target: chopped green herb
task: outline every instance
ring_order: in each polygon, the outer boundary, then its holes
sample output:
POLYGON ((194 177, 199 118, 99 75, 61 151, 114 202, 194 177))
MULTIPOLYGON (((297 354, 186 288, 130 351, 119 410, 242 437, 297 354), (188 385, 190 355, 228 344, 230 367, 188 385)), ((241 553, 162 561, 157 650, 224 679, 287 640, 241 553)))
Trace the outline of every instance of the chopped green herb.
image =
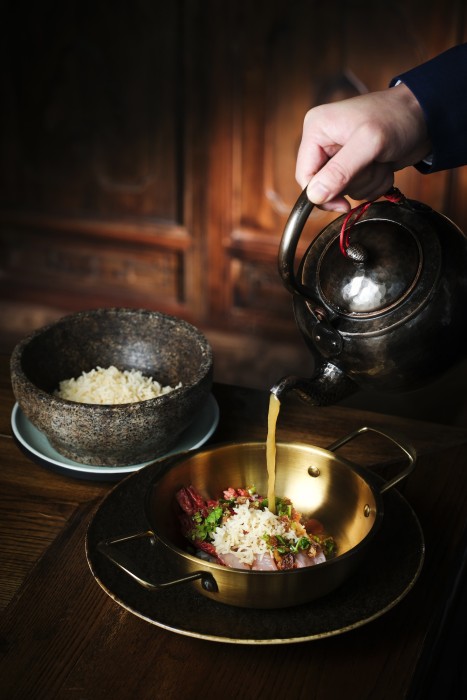
POLYGON ((195 513, 192 517, 195 526, 191 532, 191 538, 194 540, 200 540, 202 541, 208 539, 210 534, 216 529, 220 522, 223 514, 223 509, 220 505, 209 509, 208 515, 204 518, 200 512, 195 513))
POLYGON ((280 499, 276 499, 276 511, 277 515, 282 516, 286 516, 290 518, 292 514, 292 505, 280 499))

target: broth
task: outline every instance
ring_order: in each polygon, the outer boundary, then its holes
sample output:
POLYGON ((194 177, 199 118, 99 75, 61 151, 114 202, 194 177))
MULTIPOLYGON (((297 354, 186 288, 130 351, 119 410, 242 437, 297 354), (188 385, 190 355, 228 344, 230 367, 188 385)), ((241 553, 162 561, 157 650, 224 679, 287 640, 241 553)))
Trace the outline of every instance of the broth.
POLYGON ((271 392, 270 396, 268 416, 268 428, 266 448, 266 458, 268 478, 268 508, 272 513, 276 514, 275 499, 275 486, 276 464, 276 428, 277 420, 280 408, 280 402, 276 395, 271 392))

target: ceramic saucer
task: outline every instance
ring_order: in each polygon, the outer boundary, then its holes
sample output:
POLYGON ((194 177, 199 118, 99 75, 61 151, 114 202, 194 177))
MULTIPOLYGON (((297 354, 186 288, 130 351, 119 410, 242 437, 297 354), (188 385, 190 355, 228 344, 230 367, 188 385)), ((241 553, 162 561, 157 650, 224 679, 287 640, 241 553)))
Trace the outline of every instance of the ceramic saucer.
MULTIPOLYGON (((46 437, 27 418, 17 403, 12 410, 11 424, 14 437, 22 450, 34 461, 49 469, 75 478, 100 481, 117 481, 130 473, 137 471, 153 462, 154 460, 138 464, 121 467, 109 467, 81 464, 65 457, 57 452, 50 444, 46 437)), ((168 453, 156 458, 160 459, 181 452, 200 448, 211 436, 217 427, 219 420, 219 407, 214 397, 211 393, 203 408, 192 423, 182 434, 176 446, 168 453)))

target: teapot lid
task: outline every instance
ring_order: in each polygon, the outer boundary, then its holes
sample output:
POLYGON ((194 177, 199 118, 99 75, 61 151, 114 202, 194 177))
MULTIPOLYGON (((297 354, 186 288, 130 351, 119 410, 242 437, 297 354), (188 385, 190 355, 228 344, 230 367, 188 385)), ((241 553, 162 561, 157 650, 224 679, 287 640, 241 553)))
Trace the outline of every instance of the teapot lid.
POLYGON ((439 241, 430 215, 431 209, 421 204, 422 209, 412 207, 412 201, 407 205, 396 205, 386 202, 377 202, 372 204, 367 213, 352 228, 351 239, 352 247, 362 254, 355 259, 343 254, 339 243, 339 237, 342 217, 331 223, 312 243, 302 263, 301 276, 303 286, 314 290, 319 300, 331 314, 350 321, 375 319, 374 331, 386 325, 389 320, 380 320, 390 312, 390 324, 406 318, 413 306, 417 308, 429 295, 440 273, 441 263, 441 253, 439 241))
POLYGON ((407 296, 417 283, 422 269, 423 253, 419 242, 412 232, 395 223, 384 220, 378 220, 356 225, 353 230, 352 243, 365 251, 365 260, 359 263, 342 254, 337 239, 331 242, 321 259, 318 269, 318 281, 321 293, 326 301, 338 311, 349 314, 365 315, 386 310, 399 303, 407 296))

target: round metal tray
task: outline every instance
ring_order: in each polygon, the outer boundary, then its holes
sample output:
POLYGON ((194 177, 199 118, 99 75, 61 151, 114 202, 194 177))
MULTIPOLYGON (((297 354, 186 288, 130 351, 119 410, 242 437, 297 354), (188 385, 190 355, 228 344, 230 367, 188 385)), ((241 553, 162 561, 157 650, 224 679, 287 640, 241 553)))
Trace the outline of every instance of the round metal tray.
MULTIPOLYGON (((244 609, 214 602, 198 593, 188 584, 156 592, 147 591, 102 555, 97 548, 98 543, 109 538, 147 529, 144 513, 144 500, 148 485, 160 468, 161 462, 157 462, 128 477, 114 488, 99 506, 89 526, 86 539, 86 554, 91 571, 97 582, 114 601, 138 617, 167 630, 184 635, 218 642, 242 644, 286 644, 313 640, 340 634, 369 623, 387 612, 402 600, 414 586, 422 568, 425 550, 423 534, 417 518, 411 507, 395 488, 385 495, 385 517, 375 542, 358 571, 336 591, 308 604, 277 610, 244 609)), ((164 556, 164 547, 150 544, 149 538, 126 544, 127 552, 152 581, 170 580, 174 574, 164 556)))

